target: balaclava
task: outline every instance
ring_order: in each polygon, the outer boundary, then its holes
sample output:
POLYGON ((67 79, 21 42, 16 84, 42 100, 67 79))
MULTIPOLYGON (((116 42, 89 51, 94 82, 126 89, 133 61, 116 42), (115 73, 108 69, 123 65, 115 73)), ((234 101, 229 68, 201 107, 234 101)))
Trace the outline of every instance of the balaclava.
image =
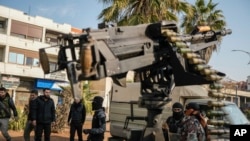
POLYGON ((181 103, 177 102, 173 104, 172 109, 177 108, 183 109, 179 112, 174 112, 173 110, 173 118, 176 120, 180 120, 183 116, 184 118, 183 105, 181 103))
POLYGON ((101 108, 102 108, 103 98, 99 96, 95 96, 92 103, 92 110, 97 110, 101 108))

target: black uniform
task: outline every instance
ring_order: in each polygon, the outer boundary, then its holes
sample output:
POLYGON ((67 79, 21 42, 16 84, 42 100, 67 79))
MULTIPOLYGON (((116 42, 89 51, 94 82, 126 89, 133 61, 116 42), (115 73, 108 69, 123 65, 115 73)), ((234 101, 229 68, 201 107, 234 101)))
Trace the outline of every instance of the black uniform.
POLYGON ((50 141, 51 127, 51 123, 54 122, 55 122, 55 107, 53 99, 49 98, 50 99, 44 100, 47 99, 43 96, 37 96, 39 97, 35 99, 34 102, 30 103, 32 104, 31 119, 36 120, 36 128, 35 132, 36 136, 35 137, 35 141, 41 141, 43 130, 44 132, 44 140, 46 141, 50 141))
POLYGON ((183 105, 181 103, 177 102, 175 102, 172 107, 172 116, 168 117, 166 121, 166 122, 168 126, 168 131, 165 129, 163 130, 165 138, 165 141, 168 141, 169 139, 169 137, 168 132, 175 133, 177 133, 180 128, 181 128, 182 124, 182 119, 184 118, 183 105), (177 110, 179 111, 176 111, 177 110))
POLYGON ((86 111, 85 106, 81 103, 76 103, 74 102, 71 106, 68 118, 68 122, 70 122, 70 141, 74 141, 75 131, 77 131, 78 139, 78 141, 83 141, 82 134, 82 128, 85 121, 86 115, 86 111))
POLYGON ((106 116, 104 110, 103 106, 102 108, 103 98, 99 96, 95 96, 93 101, 92 104, 92 110, 96 111, 95 112, 92 119, 92 128, 90 129, 85 129, 82 131, 86 134, 89 134, 87 141, 103 141, 104 139, 104 134, 106 130, 106 116))
POLYGON ((104 111, 102 107, 101 109, 95 111, 94 116, 93 114, 92 124, 92 128, 89 133, 88 140, 89 141, 103 141, 104 139, 104 134, 106 130, 106 116, 104 111))

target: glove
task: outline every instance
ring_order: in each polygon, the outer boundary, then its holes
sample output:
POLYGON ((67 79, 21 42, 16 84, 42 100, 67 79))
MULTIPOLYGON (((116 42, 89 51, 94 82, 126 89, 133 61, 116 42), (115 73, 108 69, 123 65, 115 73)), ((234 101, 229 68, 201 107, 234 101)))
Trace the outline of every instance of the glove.
POLYGON ((18 118, 20 117, 16 116, 14 117, 15 121, 18 121, 20 119, 18 118))
POLYGON ((83 133, 85 134, 89 134, 91 130, 92 129, 83 129, 83 133))

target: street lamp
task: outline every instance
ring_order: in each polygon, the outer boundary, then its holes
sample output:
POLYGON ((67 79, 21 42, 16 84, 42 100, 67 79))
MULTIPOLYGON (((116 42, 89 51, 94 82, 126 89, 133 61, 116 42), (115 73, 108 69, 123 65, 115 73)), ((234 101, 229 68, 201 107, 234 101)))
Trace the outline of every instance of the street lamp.
MULTIPOLYGON (((238 51, 243 52, 249 55, 250 58, 250 52, 249 52, 242 50, 231 50, 234 51, 238 51)), ((250 61, 247 63, 250 64, 250 61)))

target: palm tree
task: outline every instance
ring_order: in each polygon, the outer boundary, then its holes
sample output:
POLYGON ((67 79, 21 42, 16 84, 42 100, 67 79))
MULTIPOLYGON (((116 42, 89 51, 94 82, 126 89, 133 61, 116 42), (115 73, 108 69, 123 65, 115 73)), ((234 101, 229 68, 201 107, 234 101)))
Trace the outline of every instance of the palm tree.
MULTIPOLYGON (((62 89, 62 93, 56 93, 55 95, 62 98, 63 100, 61 105, 57 105, 56 110, 56 122, 52 127, 52 132, 53 132, 57 133, 62 131, 63 128, 67 122, 67 119, 71 104, 72 104, 73 96, 72 91, 70 86, 62 87, 63 86, 59 87, 62 89)), ((80 91, 82 94, 83 101, 82 101, 86 108, 86 113, 88 114, 92 114, 92 108, 91 101, 96 93, 91 92, 90 89, 90 83, 87 81, 81 81, 79 85, 80 85, 81 89, 80 91)))
MULTIPOLYGON (((206 25, 210 26, 212 30, 219 30, 223 29, 226 25, 226 23, 224 19, 224 17, 221 10, 216 10, 217 3, 213 3, 212 0, 209 0, 207 4, 206 5, 205 0, 197 0, 195 3, 194 7, 193 5, 194 14, 190 16, 191 15, 185 15, 183 19, 183 23, 181 25, 182 28, 183 26, 185 34, 186 33, 191 33, 195 26, 201 26, 206 25)), ((217 50, 217 46, 212 46, 210 47, 205 49, 200 52, 201 55, 204 60, 206 60, 206 62, 209 62, 210 58, 211 58, 212 52, 217 50)))
POLYGON ((108 5, 100 14, 98 18, 103 20, 105 22, 113 22, 118 24, 119 25, 135 25, 139 24, 148 23, 158 22, 163 20, 167 20, 178 21, 178 19, 177 14, 182 13, 182 12, 187 14, 187 15, 191 16, 193 13, 192 9, 189 3, 178 0, 98 0, 103 3, 105 4, 103 5, 108 5))
POLYGON ((83 101, 82 101, 85 106, 86 110, 86 113, 88 113, 92 114, 92 103, 91 105, 93 97, 98 93, 92 92, 91 93, 90 87, 90 83, 92 82, 88 81, 86 81, 83 83, 84 82, 80 82, 84 84, 82 86, 83 90, 82 88, 82 93, 83 101))

